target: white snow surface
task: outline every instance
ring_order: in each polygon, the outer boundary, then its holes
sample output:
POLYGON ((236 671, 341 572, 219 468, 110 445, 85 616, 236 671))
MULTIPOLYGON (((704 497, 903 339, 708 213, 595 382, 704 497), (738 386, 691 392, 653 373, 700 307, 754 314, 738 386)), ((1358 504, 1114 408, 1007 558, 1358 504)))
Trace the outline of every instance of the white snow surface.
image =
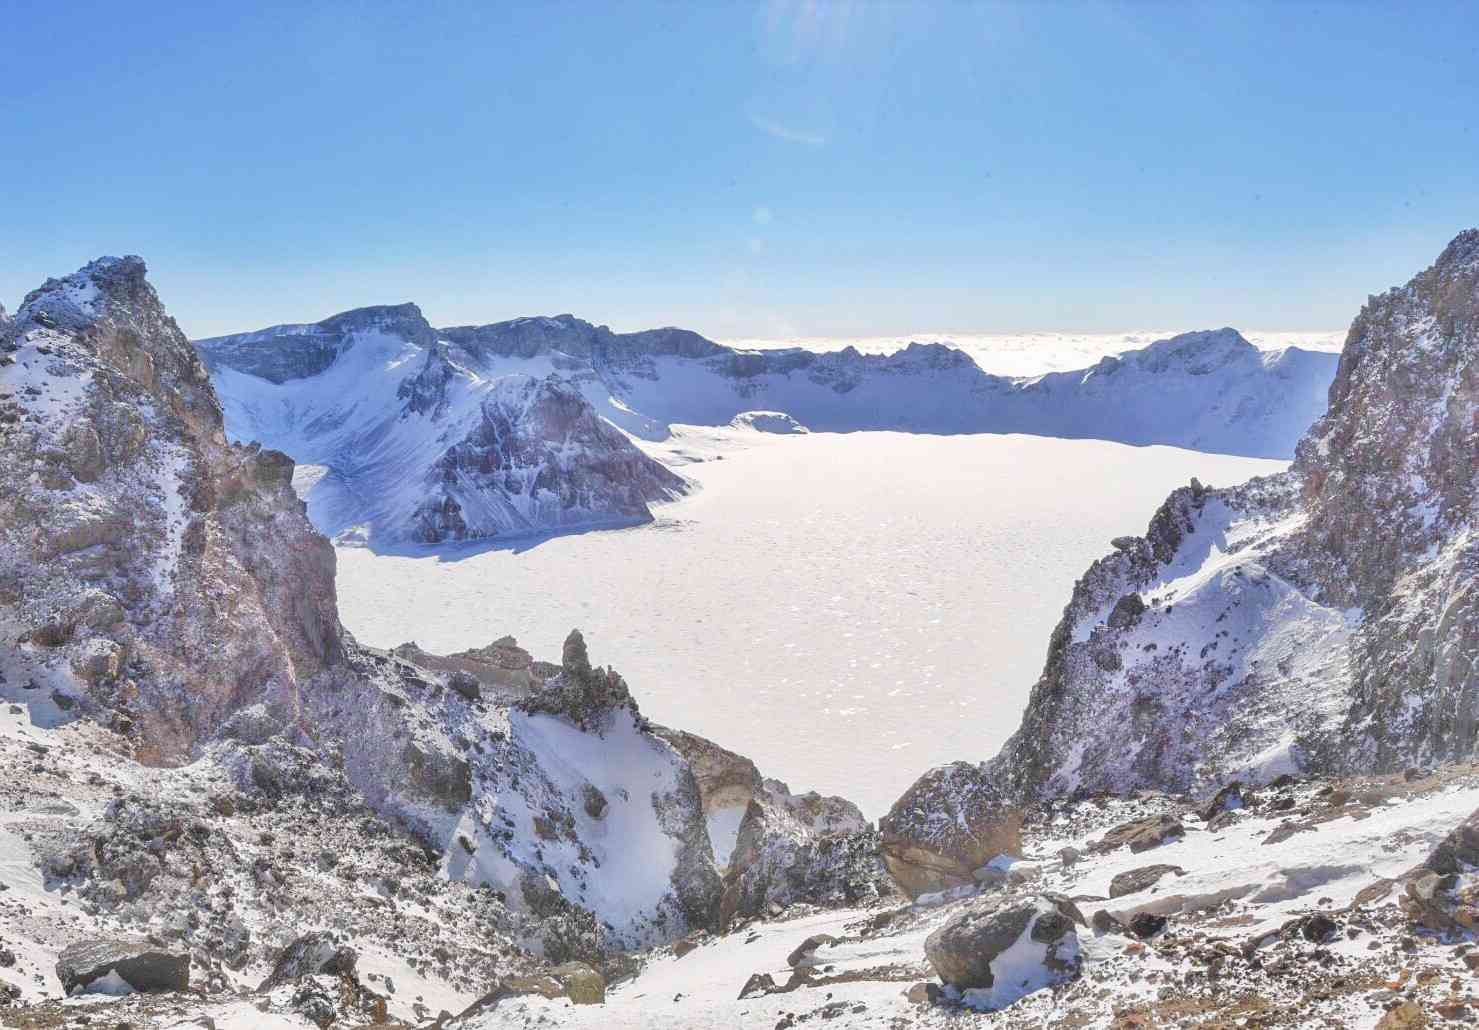
POLYGON ((703 487, 691 496, 657 508, 658 522, 645 527, 389 554, 341 547, 338 586, 342 618, 360 640, 380 647, 412 639, 441 654, 483 645, 509 631, 537 656, 554 656, 572 626, 585 632, 594 659, 622 671, 647 716, 709 737, 750 757, 769 775, 857 802, 871 819, 882 814, 924 768, 993 753, 1015 727, 1075 578, 1118 535, 1139 532, 1168 491, 1193 477, 1222 486, 1284 468, 1283 462, 1022 436, 930 436, 893 433, 774 435, 747 430, 682 428, 658 453, 703 487))

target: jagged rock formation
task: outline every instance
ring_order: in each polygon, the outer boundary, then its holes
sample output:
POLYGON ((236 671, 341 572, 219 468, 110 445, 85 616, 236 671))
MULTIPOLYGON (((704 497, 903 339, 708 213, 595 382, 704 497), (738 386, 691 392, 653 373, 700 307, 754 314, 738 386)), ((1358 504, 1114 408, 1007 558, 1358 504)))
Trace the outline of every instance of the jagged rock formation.
POLYGON ((343 664, 344 642, 335 607, 333 550, 310 527, 290 486, 292 463, 282 454, 227 444, 210 381, 195 351, 160 305, 137 258, 103 259, 29 294, 0 339, 13 364, 0 370, 0 640, 20 642, 25 655, 45 670, 50 689, 137 726, 142 758, 178 762, 241 708, 260 703, 279 726, 294 727, 301 717, 300 684, 343 664))
POLYGON ((481 403, 480 415, 462 439, 444 452, 423 480, 424 497, 411 516, 412 536, 423 543, 488 536, 486 527, 517 526, 557 528, 623 520, 635 522, 651 520, 648 502, 677 496, 687 489, 682 479, 634 447, 616 428, 598 417, 588 402, 570 385, 559 380, 511 376, 498 380, 481 403))
POLYGON ((1050 643, 1047 663, 1018 731, 988 767, 992 778, 1017 798, 1148 785, 1197 790, 1234 778, 1258 780, 1297 770, 1389 770, 1469 757, 1475 752, 1479 696, 1479 551, 1474 535, 1479 475, 1479 230, 1459 234, 1433 265, 1404 286, 1371 298, 1350 329, 1325 413, 1301 442, 1291 471, 1225 490, 1193 485, 1177 490, 1154 516, 1145 537, 1124 538, 1080 580, 1050 643))
POLYGON ((649 503, 674 498, 687 489, 683 479, 639 451, 549 365, 491 370, 431 329, 414 304, 359 309, 310 325, 295 325, 197 342, 224 402, 226 429, 233 440, 258 441, 291 454, 299 465, 297 484, 316 526, 331 536, 358 541, 431 543, 651 520, 649 503))

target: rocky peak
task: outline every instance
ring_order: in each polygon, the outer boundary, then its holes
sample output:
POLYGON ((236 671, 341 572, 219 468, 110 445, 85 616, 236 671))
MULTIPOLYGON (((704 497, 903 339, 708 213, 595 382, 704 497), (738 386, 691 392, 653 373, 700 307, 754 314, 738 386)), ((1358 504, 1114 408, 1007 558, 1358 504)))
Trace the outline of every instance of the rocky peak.
POLYGON ((3 337, 12 362, 0 370, 0 405, 11 409, 0 428, 0 564, 6 571, 0 598, 0 637, 19 638, 24 662, 39 664, 55 692, 139 729, 140 755, 158 763, 182 760, 241 705, 266 700, 287 726, 296 720, 298 682, 337 661, 343 650, 334 599, 332 552, 308 525, 290 485, 293 462, 281 454, 225 444, 218 404, 200 360, 147 281, 142 259, 102 258, 29 294, 3 337))
POLYGON ((425 496, 415 514, 415 536, 424 542, 485 537, 507 529, 507 521, 515 512, 526 528, 555 527, 600 521, 647 521, 652 518, 648 503, 677 497, 687 488, 683 479, 636 448, 620 431, 600 417, 576 387, 554 376, 542 380, 513 374, 497 381, 482 401, 479 420, 461 441, 449 448, 427 473, 425 496), (493 520, 487 516, 486 496, 507 498, 493 520))
POLYGON ((198 355, 165 309, 146 277, 146 264, 137 256, 99 258, 69 276, 50 280, 26 296, 4 333, 13 342, 35 331, 58 334, 58 340, 71 339, 97 357, 108 373, 123 376, 184 419, 198 435, 222 443, 220 409, 209 386, 208 375, 198 355))

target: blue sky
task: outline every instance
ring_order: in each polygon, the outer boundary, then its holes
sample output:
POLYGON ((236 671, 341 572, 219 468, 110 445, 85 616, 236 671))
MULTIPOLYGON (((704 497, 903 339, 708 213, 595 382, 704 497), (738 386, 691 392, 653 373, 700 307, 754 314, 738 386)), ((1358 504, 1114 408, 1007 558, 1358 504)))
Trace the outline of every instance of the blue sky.
POLYGON ((7 51, 0 94, 0 299, 12 307, 26 290, 101 253, 140 252, 171 309, 191 336, 322 317, 358 305, 416 300, 436 325, 567 311, 622 329, 679 323, 718 337, 1043 329, 1344 327, 1367 294, 1408 279, 1458 230, 1479 221, 1479 5, 881 4, 776 2, 771 4, 213 3, 166 5, 10 0, 3 16, 7 51))

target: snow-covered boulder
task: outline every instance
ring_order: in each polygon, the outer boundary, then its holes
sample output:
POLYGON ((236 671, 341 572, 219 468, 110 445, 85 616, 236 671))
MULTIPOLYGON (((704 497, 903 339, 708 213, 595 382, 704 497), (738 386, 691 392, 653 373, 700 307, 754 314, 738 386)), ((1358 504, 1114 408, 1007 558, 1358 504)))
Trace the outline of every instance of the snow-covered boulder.
POLYGON ((925 952, 930 965, 945 984, 964 992, 965 1000, 974 1007, 1000 1009, 1039 989, 1070 981, 1079 975, 1082 961, 1077 931, 1083 921, 1071 904, 1038 895, 1021 899, 986 898, 956 914, 926 939, 925 952))
POLYGON ((736 428, 750 429, 759 432, 782 435, 807 434, 810 430, 788 414, 781 412, 759 411, 748 411, 737 414, 730 424, 736 428))
POLYGON ((119 988, 143 992, 182 992, 189 989, 190 958, 188 953, 163 948, 145 941, 113 939, 79 941, 66 948, 58 958, 55 972, 67 994, 96 988, 102 993, 117 993, 119 988))

